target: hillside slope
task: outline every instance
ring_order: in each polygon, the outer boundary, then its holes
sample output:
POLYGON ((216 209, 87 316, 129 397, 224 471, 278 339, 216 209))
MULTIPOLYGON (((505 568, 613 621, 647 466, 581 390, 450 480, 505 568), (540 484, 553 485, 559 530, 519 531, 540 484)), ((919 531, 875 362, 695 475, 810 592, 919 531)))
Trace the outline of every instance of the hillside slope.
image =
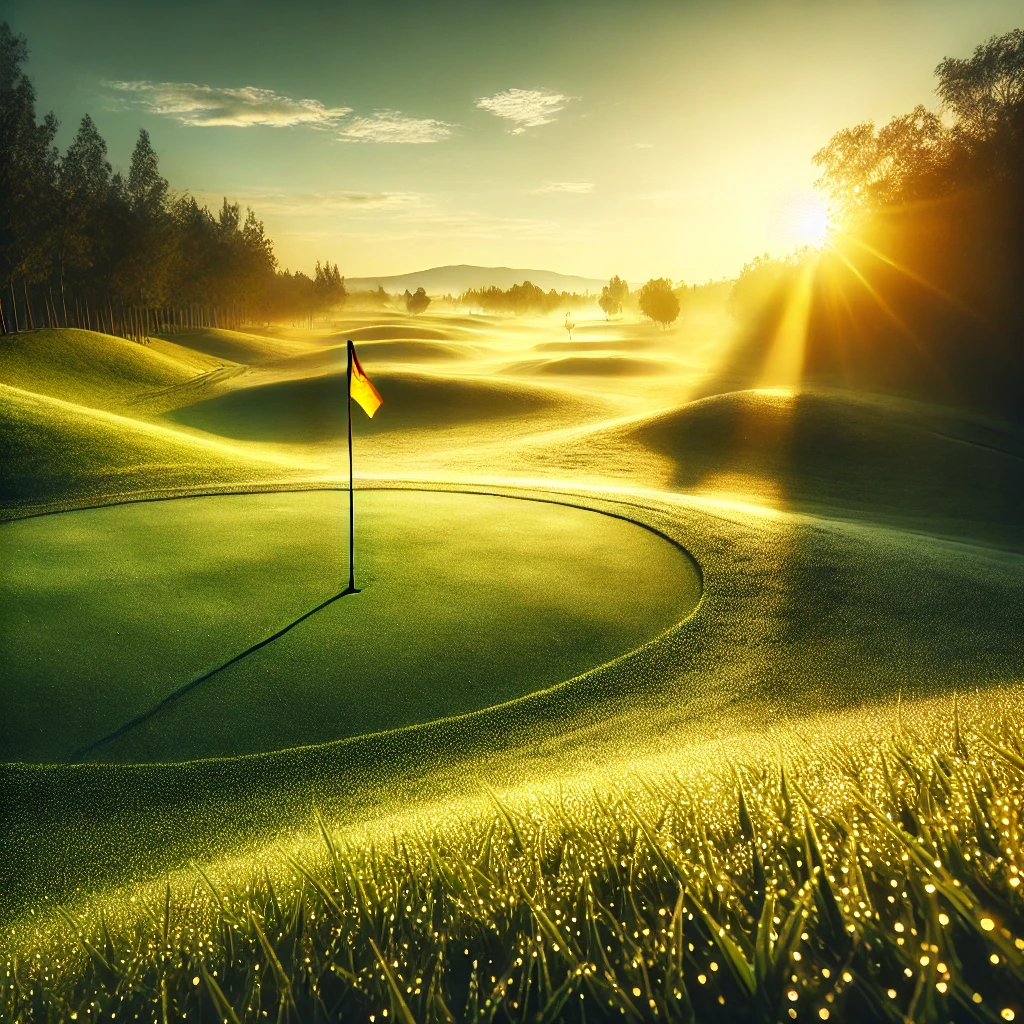
POLYGON ((176 386, 221 364, 202 353, 167 341, 145 346, 116 336, 75 329, 42 329, 1 337, 0 342, 0 383, 81 405, 110 410, 123 410, 149 390, 176 386))
POLYGON ((139 422, 119 415, 0 385, 0 502, 8 515, 54 502, 83 501, 170 489, 189 489, 205 484, 253 481, 301 474, 297 467, 255 458, 219 442, 187 436, 162 426, 139 422))

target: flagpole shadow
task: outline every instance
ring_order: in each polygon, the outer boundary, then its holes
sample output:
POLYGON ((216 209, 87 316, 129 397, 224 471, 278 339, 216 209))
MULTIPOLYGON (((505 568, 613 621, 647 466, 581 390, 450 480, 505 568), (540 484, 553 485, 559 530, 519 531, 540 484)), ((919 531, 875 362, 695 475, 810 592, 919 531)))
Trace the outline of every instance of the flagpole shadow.
POLYGON ((73 763, 79 763, 90 753, 116 740, 147 721, 164 709, 184 696, 200 684, 278 639, 305 620, 343 597, 361 592, 356 588, 347 588, 333 595, 277 631, 221 664, 184 684, 147 710, 122 725, 110 733, 91 743, 81 747, 71 754, 69 761, 73 763))

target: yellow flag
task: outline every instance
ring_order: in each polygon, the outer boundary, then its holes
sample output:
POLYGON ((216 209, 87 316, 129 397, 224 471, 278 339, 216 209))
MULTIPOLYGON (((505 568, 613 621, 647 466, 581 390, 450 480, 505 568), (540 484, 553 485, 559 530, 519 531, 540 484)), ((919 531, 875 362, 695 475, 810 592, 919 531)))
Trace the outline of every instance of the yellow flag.
POLYGON ((356 354, 354 346, 350 340, 349 349, 351 360, 350 395, 362 408, 371 419, 377 410, 382 405, 383 399, 363 370, 356 354))

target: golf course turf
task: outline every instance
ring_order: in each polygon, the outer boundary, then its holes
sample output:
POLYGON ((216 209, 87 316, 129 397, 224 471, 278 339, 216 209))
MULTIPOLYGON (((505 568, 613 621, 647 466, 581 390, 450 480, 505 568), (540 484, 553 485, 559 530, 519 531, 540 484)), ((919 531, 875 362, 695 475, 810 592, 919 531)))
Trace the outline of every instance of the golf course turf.
MULTIPOLYGON (((109 761, 182 761, 308 745, 465 713, 557 684, 644 643, 690 614, 700 597, 700 575, 686 553, 649 530, 564 504, 420 491, 360 492, 357 507, 360 593, 326 607, 278 640, 218 674, 128 733, 83 755, 109 761)), ((3 646, 11 679, 0 741, 12 761, 58 762, 102 739, 199 676, 270 635, 343 588, 347 575, 347 496, 331 490, 138 503, 30 519, 0 527, 7 555, 0 607, 3 646)))
MULTIPOLYGON (((153 388, 149 358, 129 358, 116 393, 74 382, 74 353, 30 385, 30 334, 0 381, 9 449, 3 498, 5 695, 14 717, 3 723, 2 946, 10 1016, 44 1004, 56 1019, 349 1020, 744 1020, 808 1019, 1002 1021, 1021 1011, 1024 958, 1021 678, 1024 673, 1024 572, 1020 433, 973 412, 836 390, 743 388, 695 401, 717 358, 698 322, 661 333, 641 324, 593 322, 580 329, 581 359, 658 358, 663 374, 604 375, 588 362, 510 381, 501 374, 565 351, 550 321, 355 315, 341 328, 195 334, 196 361, 231 352, 238 362, 153 388), (183 686, 337 594, 346 579, 345 499, 334 407, 333 348, 362 329, 369 343, 404 345, 400 369, 372 370, 386 404, 356 441, 357 595, 340 598, 110 742, 80 752, 183 686)), ((187 365, 189 332, 152 344, 187 365)), ((87 331, 43 345, 42 354, 93 344, 87 331)))

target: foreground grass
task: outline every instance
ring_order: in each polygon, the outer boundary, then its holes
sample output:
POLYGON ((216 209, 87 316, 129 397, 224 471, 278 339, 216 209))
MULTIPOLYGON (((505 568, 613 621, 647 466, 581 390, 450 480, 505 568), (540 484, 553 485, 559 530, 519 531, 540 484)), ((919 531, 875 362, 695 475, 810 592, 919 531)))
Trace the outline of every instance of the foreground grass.
POLYGON ((936 699, 805 723, 816 740, 754 735, 690 746, 616 777, 614 765, 601 775, 403 816, 367 829, 338 831, 314 809, 304 835, 232 861, 181 872, 157 884, 127 888, 73 908, 32 912, 5 931, 4 1012, 9 1020, 500 1020, 1012 1020, 1024 1011, 1024 905, 1019 892, 1024 860, 1020 826, 1024 747, 1018 725, 1022 694, 1010 686, 964 701, 936 699))

